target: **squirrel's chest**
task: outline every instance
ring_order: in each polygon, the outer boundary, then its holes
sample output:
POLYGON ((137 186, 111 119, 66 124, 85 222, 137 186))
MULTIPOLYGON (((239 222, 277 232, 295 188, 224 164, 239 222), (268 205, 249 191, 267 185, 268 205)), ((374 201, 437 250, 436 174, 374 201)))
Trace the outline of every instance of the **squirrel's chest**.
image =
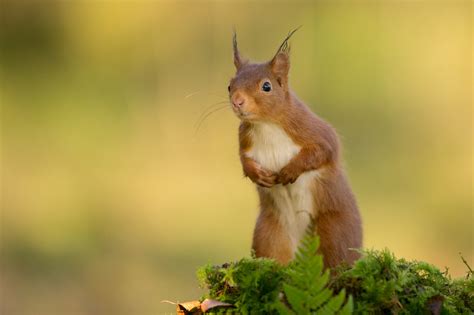
POLYGON ((265 168, 275 172, 278 172, 300 151, 301 147, 295 143, 286 133, 282 128, 276 125, 268 123, 256 123, 250 133, 252 143, 252 147, 247 153, 248 156, 256 161, 265 168))
MULTIPOLYGON (((315 170, 301 174, 295 183, 284 186, 280 184, 276 185, 271 188, 267 188, 259 187, 262 193, 266 194, 273 200, 274 209, 278 214, 279 220, 285 227, 292 243, 293 250, 295 250, 305 232, 310 220, 311 216, 315 214, 313 207, 313 192, 315 180, 319 173, 315 170)), ((252 147, 246 154, 265 168, 278 173, 302 149, 286 133, 283 129, 275 125, 269 124, 259 124, 254 126, 251 134, 252 147)))

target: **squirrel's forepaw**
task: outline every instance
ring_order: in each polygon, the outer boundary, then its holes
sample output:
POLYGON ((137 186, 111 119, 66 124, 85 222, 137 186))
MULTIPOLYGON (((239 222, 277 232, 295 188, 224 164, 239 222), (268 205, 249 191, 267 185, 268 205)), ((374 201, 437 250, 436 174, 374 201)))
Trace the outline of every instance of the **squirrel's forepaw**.
POLYGON ((299 173, 295 171, 295 170, 288 166, 286 166, 279 172, 278 177, 278 182, 284 185, 291 184, 295 182, 299 176, 299 173))
POLYGON ((276 183, 277 185, 277 175, 270 175, 268 176, 261 176, 252 181, 256 182, 255 183, 262 187, 269 188, 273 187, 276 183))
POLYGON ((253 182, 262 187, 269 188, 273 187, 277 182, 277 174, 271 171, 264 168, 257 163, 253 163, 247 167, 245 171, 245 175, 250 178, 253 182))

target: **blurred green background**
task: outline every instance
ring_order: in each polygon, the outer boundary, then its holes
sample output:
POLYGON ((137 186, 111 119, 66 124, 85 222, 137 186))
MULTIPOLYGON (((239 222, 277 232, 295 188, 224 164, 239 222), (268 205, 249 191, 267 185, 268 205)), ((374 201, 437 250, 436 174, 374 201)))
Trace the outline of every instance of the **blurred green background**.
POLYGON ((241 52, 254 60, 269 60, 288 31, 303 24, 292 40, 292 66, 290 84, 299 97, 337 128, 343 140, 347 167, 363 216, 366 248, 389 248, 399 256, 431 262, 441 268, 448 267, 453 276, 462 276, 465 270, 459 252, 473 265, 472 150, 472 47, 472 1, 253 1, 239 2, 217 1, 4 1, 0 3, 2 168, 1 195, 1 314, 151 314, 172 313, 174 308, 159 301, 196 299, 201 293, 194 276, 197 267, 206 263, 222 263, 248 255, 258 202, 252 183, 243 178, 237 152, 237 118, 226 108, 207 117, 197 132, 196 125, 209 106, 226 100, 228 81, 234 73, 231 49, 232 26, 237 27, 241 52))

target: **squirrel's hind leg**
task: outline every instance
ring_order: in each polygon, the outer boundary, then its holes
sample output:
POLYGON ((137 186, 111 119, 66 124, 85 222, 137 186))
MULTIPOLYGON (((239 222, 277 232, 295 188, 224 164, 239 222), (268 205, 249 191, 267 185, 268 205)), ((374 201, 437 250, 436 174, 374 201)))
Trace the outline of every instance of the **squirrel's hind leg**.
POLYGON ((266 208, 261 210, 255 228, 253 238, 253 243, 252 247, 257 257, 266 257, 275 259, 282 264, 288 264, 293 258, 293 254, 292 244, 287 232, 279 221, 277 214, 272 208, 266 208))
POLYGON ((318 215, 316 223, 316 231, 320 238, 320 246, 319 250, 323 255, 324 263, 325 267, 333 268, 343 262, 351 265, 361 256, 355 249, 361 248, 362 244, 362 233, 360 225, 360 220, 357 213, 352 213, 348 211, 327 211, 318 215))

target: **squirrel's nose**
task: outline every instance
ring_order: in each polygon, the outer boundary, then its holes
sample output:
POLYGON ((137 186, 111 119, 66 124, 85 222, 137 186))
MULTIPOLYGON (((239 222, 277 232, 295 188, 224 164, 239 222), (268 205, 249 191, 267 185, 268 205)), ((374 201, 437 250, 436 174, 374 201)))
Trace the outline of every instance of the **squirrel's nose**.
POLYGON ((234 106, 234 107, 238 108, 242 107, 242 106, 245 102, 245 98, 238 94, 236 94, 232 96, 232 103, 234 106))

